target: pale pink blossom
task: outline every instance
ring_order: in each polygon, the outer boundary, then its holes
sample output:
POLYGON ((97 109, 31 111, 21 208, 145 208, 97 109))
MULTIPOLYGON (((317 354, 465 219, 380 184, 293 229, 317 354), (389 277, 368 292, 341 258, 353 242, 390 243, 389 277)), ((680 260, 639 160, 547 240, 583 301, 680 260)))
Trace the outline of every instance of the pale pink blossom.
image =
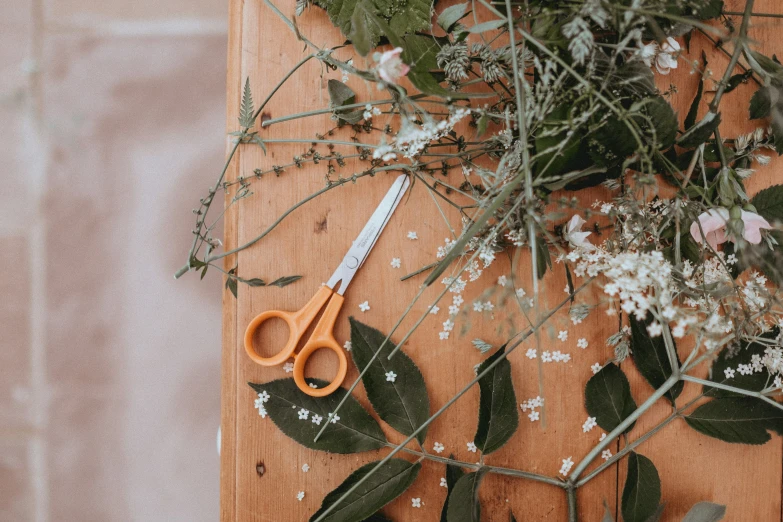
POLYGON ((676 69, 678 65, 677 60, 677 55, 681 49, 679 44, 673 37, 668 37, 661 46, 656 42, 652 42, 643 46, 640 51, 640 57, 649 68, 654 64, 658 72, 664 75, 668 75, 671 69, 676 69))
MULTIPOLYGON (((730 213, 728 209, 722 207, 718 207, 709 210, 699 215, 698 222, 694 222, 690 228, 691 235, 697 243, 702 243, 702 232, 708 243, 713 249, 730 239, 725 228, 730 218, 730 213)), ((750 243, 758 245, 761 241, 761 229, 771 229, 772 227, 766 219, 755 213, 742 210, 740 215, 744 227, 742 233, 743 238, 750 243)))
POLYGON ((590 243, 587 238, 592 232, 581 232, 582 227, 586 222, 580 215, 575 214, 569 221, 566 227, 565 238, 573 248, 580 248, 586 251, 591 251, 595 249, 595 246, 590 243))
POLYGON ((382 80, 388 83, 396 84, 398 80, 409 73, 410 67, 401 60, 400 56, 403 50, 400 46, 394 49, 383 53, 378 61, 377 70, 378 74, 382 80))

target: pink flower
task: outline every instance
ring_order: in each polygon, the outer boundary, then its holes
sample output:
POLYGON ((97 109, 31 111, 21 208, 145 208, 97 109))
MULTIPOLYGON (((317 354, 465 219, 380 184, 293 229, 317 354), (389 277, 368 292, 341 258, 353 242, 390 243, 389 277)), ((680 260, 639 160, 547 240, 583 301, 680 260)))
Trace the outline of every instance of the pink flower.
POLYGON ((398 80, 409 72, 410 67, 401 60, 400 56, 403 50, 400 46, 394 49, 383 53, 378 61, 377 71, 381 79, 388 83, 395 84, 398 80))
MULTIPOLYGON (((730 213, 728 209, 721 207, 717 207, 699 215, 698 222, 694 222, 690 228, 691 235, 697 243, 702 243, 702 231, 708 243, 713 249, 730 239, 726 231, 726 226, 730 218, 730 213), (699 225, 701 223, 701 231, 699 225)), ((742 233, 743 238, 750 243, 758 245, 761 241, 761 234, 760 229, 771 229, 772 227, 765 218, 755 213, 742 210, 740 215, 744 227, 742 233)))
POLYGON ((573 248, 580 248, 586 251, 591 251, 597 248, 586 239, 592 232, 582 232, 582 226, 587 223, 580 215, 575 214, 569 221, 566 227, 565 238, 573 248))

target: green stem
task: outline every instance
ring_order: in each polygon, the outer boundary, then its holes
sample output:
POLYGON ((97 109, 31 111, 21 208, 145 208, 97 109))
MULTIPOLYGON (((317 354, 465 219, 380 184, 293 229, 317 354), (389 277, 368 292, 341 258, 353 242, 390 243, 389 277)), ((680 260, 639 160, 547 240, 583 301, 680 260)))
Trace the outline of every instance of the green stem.
POLYGON ((694 377, 689 375, 681 375, 682 380, 716 388, 760 399, 778 409, 783 410, 783 404, 777 402, 757 391, 753 391, 724 384, 694 377))
POLYGON ((578 520, 576 489, 574 486, 569 486, 566 490, 567 497, 568 511, 568 522, 577 522, 578 520))

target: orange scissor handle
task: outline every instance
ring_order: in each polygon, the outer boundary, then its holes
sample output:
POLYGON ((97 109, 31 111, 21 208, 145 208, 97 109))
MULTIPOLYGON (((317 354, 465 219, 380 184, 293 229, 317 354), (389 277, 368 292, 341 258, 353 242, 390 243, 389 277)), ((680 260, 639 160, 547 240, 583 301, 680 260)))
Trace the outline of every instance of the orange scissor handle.
POLYGON ((245 351, 253 361, 264 366, 274 366, 282 364, 290 358, 295 358, 294 379, 300 389, 308 395, 319 397, 329 395, 342 383, 347 372, 347 359, 339 344, 334 339, 332 331, 344 299, 330 288, 324 285, 303 308, 296 312, 289 312, 274 310, 264 312, 255 317, 248 326, 244 338, 245 351), (328 348, 335 352, 338 357, 339 365, 337 376, 329 386, 319 389, 310 388, 304 379, 304 368, 307 360, 312 353, 321 348, 328 348), (283 349, 273 357, 262 357, 255 350, 253 337, 262 323, 270 318, 278 318, 285 321, 289 329, 289 338, 283 349), (307 329, 327 301, 329 302, 321 318, 316 325, 311 336, 297 355, 296 348, 307 329))

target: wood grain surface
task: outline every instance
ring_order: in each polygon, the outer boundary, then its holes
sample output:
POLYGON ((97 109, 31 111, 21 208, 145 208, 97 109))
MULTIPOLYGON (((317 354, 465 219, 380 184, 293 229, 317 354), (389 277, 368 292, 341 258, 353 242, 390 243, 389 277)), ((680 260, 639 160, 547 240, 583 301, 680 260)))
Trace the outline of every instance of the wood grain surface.
MULTIPOLYGON (((256 245, 227 260, 226 268, 238 265, 240 276, 267 279, 299 273, 304 279, 283 289, 240 287, 237 300, 226 290, 223 309, 221 521, 305 522, 318 508, 323 497, 361 464, 383 457, 389 450, 352 455, 335 455, 306 450, 282 434, 269 418, 262 419, 252 405, 256 394, 245 383, 267 381, 287 376, 282 369, 256 366, 245 354, 241 339, 247 323, 265 309, 297 310, 327 280, 397 174, 386 173, 329 191, 292 213, 278 228, 256 245), (298 491, 305 491, 304 501, 296 501, 298 491), (307 474, 300 469, 305 462, 311 467, 307 474)), ((780 522, 783 446, 779 436, 763 447, 731 445, 703 436, 676 420, 637 449, 652 460, 659 470, 666 507, 662 521, 679 521, 695 502, 706 500, 728 505, 727 522, 780 522)), ((571 353, 571 362, 544 365, 543 379, 546 401, 546 422, 531 422, 523 414, 518 431, 505 447, 484 459, 486 463, 556 476, 563 459, 570 456, 577 462, 599 441, 600 428, 583 434, 581 427, 587 415, 583 403, 583 390, 594 362, 604 362, 612 355, 604 340, 618 329, 616 321, 597 312, 575 327, 560 313, 541 334, 542 347, 571 353), (558 329, 569 329, 567 342, 555 338, 558 329), (580 336, 590 340, 585 351, 575 345, 580 336)), ((424 275, 400 282, 399 277, 432 262, 449 229, 427 190, 416 185, 398 209, 349 291, 335 332, 339 342, 347 341, 349 314, 387 333, 417 292, 424 275), (401 258, 402 268, 396 271, 389 264, 393 257, 401 258), (372 309, 360 313, 358 303, 368 300, 372 309), (419 235, 416 241, 405 238, 411 229, 419 235)), ((256 101, 264 98, 282 76, 305 55, 304 46, 261 0, 230 0, 227 99, 227 131, 236 131, 242 84, 249 77, 256 101)), ((439 314, 428 316, 404 348, 424 372, 433 412, 474 377, 473 367, 482 358, 469 342, 478 336, 493 343, 503 340, 508 324, 489 313, 469 315, 469 331, 453 333, 448 341, 437 340, 447 315, 448 297, 439 314)), ((229 250, 254 238, 291 205, 325 186, 326 165, 305 164, 303 168, 287 168, 281 176, 267 175, 251 184, 253 195, 226 213, 225 242, 229 250)), ((490 474, 482 486, 483 520, 506 522, 511 509, 519 521, 567 520, 565 492, 558 487, 490 474)), ((301 68, 264 110, 262 120, 327 106, 326 79, 341 77, 314 61, 301 68)), ((446 470, 441 465, 427 461, 413 486, 383 511, 394 521, 438 521, 446 490, 438 485, 446 470), (411 497, 421 497, 421 509, 411 507, 411 497)), ((429 428, 425 448, 439 441, 459 460, 474 462, 478 456, 466 450, 476 428, 478 388, 472 389, 429 428)), ((605 501, 617 518, 626 465, 624 460, 578 490, 579 521, 601 521, 605 501)), ((255 145, 242 146, 228 171, 228 180, 253 176, 253 169, 288 163, 309 148, 308 144, 270 144, 267 156, 255 145)), ((754 129, 754 122, 747 121, 747 103, 756 86, 749 82, 725 96, 721 106, 724 138, 754 129)), ((333 126, 327 114, 274 125, 261 131, 263 139, 312 138, 333 126)), ((681 116, 686 113, 699 81, 682 60, 680 68, 669 76, 656 76, 660 89, 678 85, 672 99, 681 116)), ((538 396, 537 364, 524 356, 525 344, 510 356, 518 401, 538 396)), ((750 33, 763 53, 783 55, 783 20, 754 17, 750 33)), ((314 7, 297 20, 300 28, 315 43, 331 46, 344 40, 324 14, 314 7)), ((701 35, 694 34, 688 59, 698 59, 703 48, 716 75, 721 74, 729 59, 701 35)), ((777 159, 758 170, 749 185, 750 193, 782 180, 783 161, 777 159)), ((464 295, 468 304, 512 265, 502 256, 464 295)), ((558 268, 543 281, 543 300, 549 307, 564 298, 565 274, 558 268)), ((665 401, 661 401, 636 423, 631 439, 647 431, 670 412, 665 401)), ((394 337, 398 340, 426 310, 440 288, 430 288, 394 337)), ((623 364, 638 403, 653 391, 630 362, 623 364)), ((524 254, 515 266, 519 285, 530 292, 530 269, 524 254)), ((324 358, 309 365, 313 375, 328 376, 335 362, 324 358)), ((783 13, 780 0, 758 0, 754 11, 783 13)), ((596 187, 578 194, 582 205, 610 196, 596 187)), ((378 95, 373 85, 351 82, 361 101, 378 95)), ((364 169, 363 164, 350 161, 340 172, 346 176, 364 169)), ((292 17, 295 0, 278 0, 281 11, 292 17)), ((390 442, 401 442, 401 436, 381 422, 390 442)), ((453 227, 460 229, 458 215, 443 208, 453 227)), ((279 331, 264 331, 262 342, 279 338, 279 331)), ((346 387, 358 373, 351 362, 346 387)), ((683 397, 695 394, 697 386, 686 385, 683 397)), ((361 384, 354 394, 367 406, 361 384)), ((377 142, 377 133, 359 139, 377 142)), ((354 149, 342 146, 339 151, 349 155, 354 149)), ((346 48, 338 56, 352 56, 346 48)))

